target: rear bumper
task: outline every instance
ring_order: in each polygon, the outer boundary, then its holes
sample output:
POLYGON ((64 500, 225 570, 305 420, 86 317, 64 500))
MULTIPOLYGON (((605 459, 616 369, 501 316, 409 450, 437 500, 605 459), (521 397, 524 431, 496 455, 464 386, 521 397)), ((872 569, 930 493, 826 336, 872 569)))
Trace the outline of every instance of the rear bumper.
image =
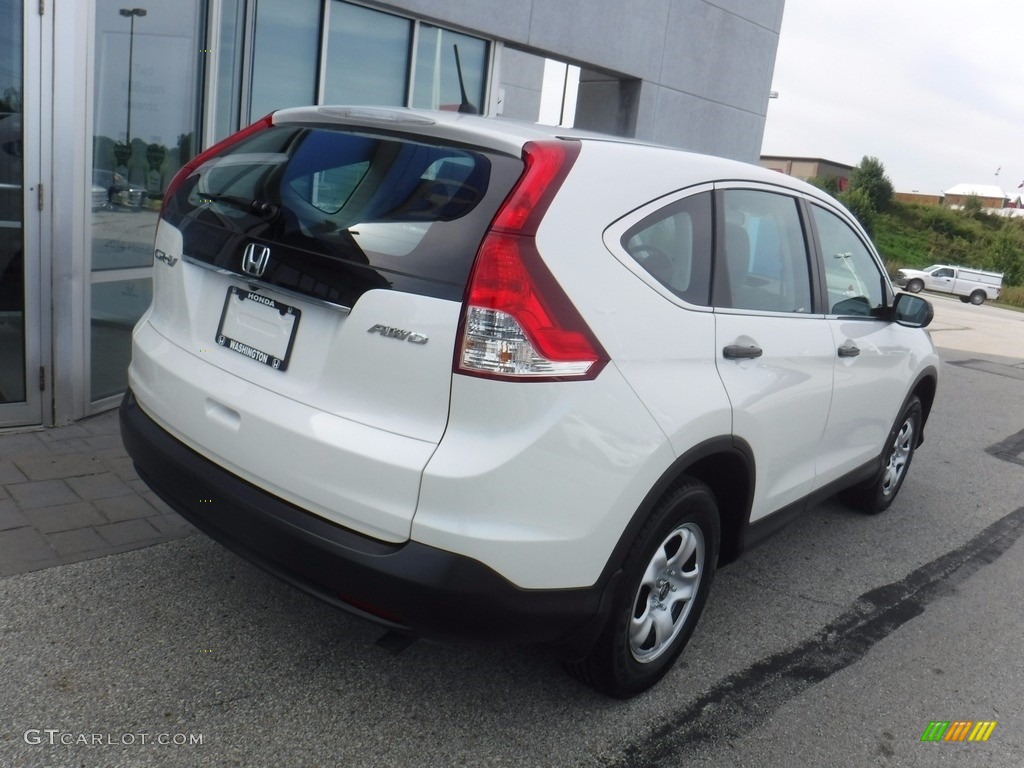
POLYGON ((248 560, 324 601, 398 631, 444 639, 508 643, 544 643, 561 647, 567 656, 579 656, 590 647, 603 625, 618 576, 584 589, 522 590, 477 560, 412 541, 396 544, 376 540, 317 517, 241 479, 177 441, 143 411, 131 391, 127 391, 119 412, 123 441, 142 479, 170 506, 201 531, 248 560))

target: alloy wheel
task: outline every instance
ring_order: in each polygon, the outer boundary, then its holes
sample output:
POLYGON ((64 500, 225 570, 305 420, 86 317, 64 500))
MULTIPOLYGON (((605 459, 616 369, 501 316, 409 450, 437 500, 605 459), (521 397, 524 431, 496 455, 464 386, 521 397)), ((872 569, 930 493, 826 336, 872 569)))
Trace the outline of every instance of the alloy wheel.
POLYGON ((882 480, 882 492, 884 496, 889 496, 898 488, 913 450, 914 428, 914 421, 912 417, 908 417, 897 434, 891 450, 882 480))
POLYGON ((670 647, 686 623, 706 567, 704 534, 695 523, 685 523, 672 530, 655 550, 642 578, 633 603, 633 611, 628 625, 629 649, 634 659, 640 663, 650 663, 657 659, 670 647))

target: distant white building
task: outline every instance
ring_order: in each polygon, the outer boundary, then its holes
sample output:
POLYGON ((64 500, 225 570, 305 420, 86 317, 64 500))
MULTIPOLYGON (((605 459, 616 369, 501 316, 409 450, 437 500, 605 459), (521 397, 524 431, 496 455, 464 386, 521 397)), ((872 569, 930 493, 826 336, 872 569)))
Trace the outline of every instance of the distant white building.
POLYGON ((982 209, 988 214, 1011 218, 1024 217, 1024 199, 1020 193, 1011 196, 1006 194, 1000 187, 993 185, 959 184, 944 192, 944 204, 953 209, 960 209, 971 195, 976 195, 981 203, 982 209))
POLYGON ((956 209, 962 208, 969 197, 976 196, 981 203, 982 208, 989 209, 1003 209, 1010 199, 1002 189, 995 185, 970 184, 962 183, 944 191, 944 201, 947 206, 956 209))

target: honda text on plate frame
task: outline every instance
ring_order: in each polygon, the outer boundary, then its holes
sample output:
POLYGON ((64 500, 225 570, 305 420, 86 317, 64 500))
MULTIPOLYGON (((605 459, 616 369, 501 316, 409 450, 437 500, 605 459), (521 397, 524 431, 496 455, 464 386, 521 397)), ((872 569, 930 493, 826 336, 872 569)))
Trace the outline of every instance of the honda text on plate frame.
POLYGON ((939 359, 925 330, 932 308, 920 297, 895 293, 867 235, 839 203, 809 185, 757 167, 606 137, 443 112, 337 107, 278 111, 194 159, 167 189, 156 236, 153 304, 135 328, 129 390, 121 407, 122 435, 142 479, 195 526, 251 561, 325 601, 399 632, 438 638, 551 645, 576 677, 613 696, 634 696, 667 674, 698 623, 716 569, 814 503, 838 492, 861 509, 876 513, 897 502, 934 400, 939 359))
POLYGON ((277 370, 286 371, 302 310, 268 297, 231 285, 228 289, 216 337, 217 344, 277 370))

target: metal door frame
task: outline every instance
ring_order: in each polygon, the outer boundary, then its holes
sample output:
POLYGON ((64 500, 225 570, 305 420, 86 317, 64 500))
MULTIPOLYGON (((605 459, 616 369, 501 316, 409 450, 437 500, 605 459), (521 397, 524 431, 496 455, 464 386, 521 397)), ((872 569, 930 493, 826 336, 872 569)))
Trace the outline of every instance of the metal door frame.
POLYGON ((43 356, 44 343, 50 340, 50 315, 43 309, 49 306, 50 234, 51 187, 47 180, 51 178, 51 123, 44 111, 51 107, 49 98, 52 69, 52 34, 48 36, 50 15, 38 13, 33 3, 23 3, 22 8, 22 121, 23 153, 22 182, 23 186, 22 225, 24 271, 25 401, 0 404, 0 428, 48 423, 52 420, 52 367, 43 356))

